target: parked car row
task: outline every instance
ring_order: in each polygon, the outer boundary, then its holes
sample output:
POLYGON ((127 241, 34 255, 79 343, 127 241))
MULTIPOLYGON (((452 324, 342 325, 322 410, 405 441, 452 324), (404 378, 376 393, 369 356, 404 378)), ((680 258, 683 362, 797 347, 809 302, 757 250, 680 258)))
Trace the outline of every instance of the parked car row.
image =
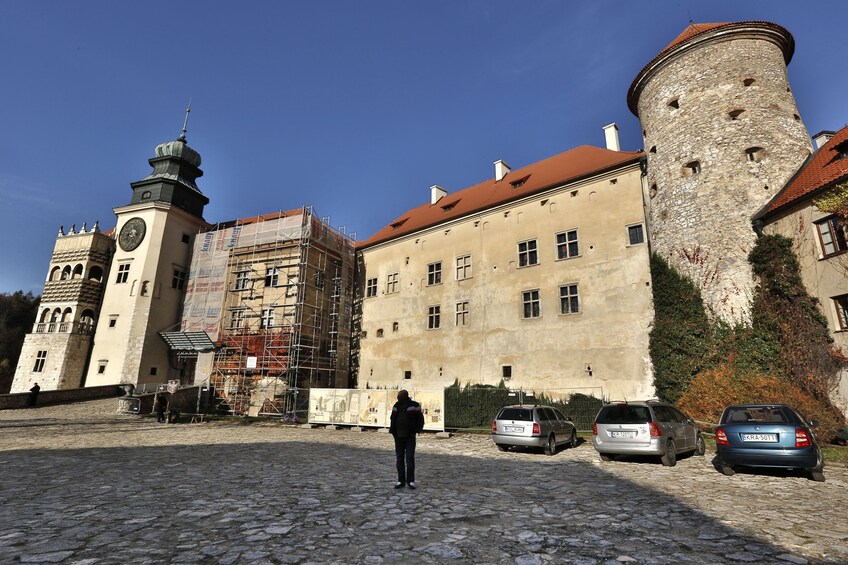
MULTIPOLYGON (((823 459, 813 431, 816 423, 808 421, 787 405, 738 405, 725 408, 716 432, 717 467, 726 475, 734 475, 736 466, 799 469, 808 472, 813 481, 824 481, 823 459)), ((603 461, 610 461, 619 456, 647 455, 659 457, 664 466, 675 466, 678 456, 691 453, 702 457, 705 452, 705 441, 696 422, 671 404, 654 400, 608 403, 601 408, 594 421, 591 442, 603 461)), ((492 425, 492 438, 499 450, 506 451, 513 447, 541 447, 547 455, 554 455, 560 446, 577 447, 577 433, 573 422, 555 407, 539 405, 512 405, 501 408, 492 425)))

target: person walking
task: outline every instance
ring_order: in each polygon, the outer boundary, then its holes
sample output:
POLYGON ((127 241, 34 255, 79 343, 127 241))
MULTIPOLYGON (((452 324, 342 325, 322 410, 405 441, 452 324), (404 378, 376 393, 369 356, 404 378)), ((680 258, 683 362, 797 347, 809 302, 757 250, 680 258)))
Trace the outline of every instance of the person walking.
POLYGON ((40 391, 40 387, 37 382, 31 387, 30 392, 29 402, 29 406, 36 406, 38 396, 40 391))
POLYGON ((424 417, 419 404, 410 398, 407 390, 400 390, 397 395, 397 400, 392 409, 389 432, 394 437, 397 472, 397 482, 394 488, 398 489, 407 486, 411 489, 415 489, 415 456, 416 435, 422 431, 424 426, 424 417))
POLYGON ((162 423, 166 422, 166 416, 165 416, 168 403, 166 396, 164 392, 158 392, 154 398, 155 402, 155 409, 157 416, 157 422, 162 423))

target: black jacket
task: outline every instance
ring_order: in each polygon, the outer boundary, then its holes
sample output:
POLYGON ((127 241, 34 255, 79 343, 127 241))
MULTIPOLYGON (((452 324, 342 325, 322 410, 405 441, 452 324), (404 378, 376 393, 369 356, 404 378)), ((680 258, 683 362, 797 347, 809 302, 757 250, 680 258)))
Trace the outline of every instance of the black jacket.
MULTIPOLYGON (((398 435, 398 419, 399 401, 394 404, 390 418, 390 426, 389 430, 392 435, 396 437, 408 437, 420 433, 423 429, 425 420, 419 403, 409 398, 406 407, 406 414, 408 419, 409 429, 410 433, 404 435, 398 435)), ((403 434, 403 429, 399 430, 403 434)))

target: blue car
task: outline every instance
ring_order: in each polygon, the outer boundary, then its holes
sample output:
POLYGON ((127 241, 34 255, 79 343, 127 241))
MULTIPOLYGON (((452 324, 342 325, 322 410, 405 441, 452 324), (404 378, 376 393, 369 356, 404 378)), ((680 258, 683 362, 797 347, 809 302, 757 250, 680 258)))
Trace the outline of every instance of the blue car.
POLYGON ((816 425, 815 421, 809 423, 798 413, 787 405, 738 405, 725 408, 719 426, 716 430, 716 445, 718 465, 723 474, 730 476, 735 473, 734 466, 799 469, 809 472, 813 481, 821 482, 825 480, 823 469, 824 465, 822 455, 812 430, 816 425))

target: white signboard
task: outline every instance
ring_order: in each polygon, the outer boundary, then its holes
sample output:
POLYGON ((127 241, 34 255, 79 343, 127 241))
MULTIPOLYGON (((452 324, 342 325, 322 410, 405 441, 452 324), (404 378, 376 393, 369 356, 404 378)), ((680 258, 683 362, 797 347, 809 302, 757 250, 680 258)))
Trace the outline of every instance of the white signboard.
POLYGON ((255 369, 257 366, 257 357, 253 356, 248 356, 246 359, 246 368, 249 369, 255 369))
MULTIPOLYGON (((397 390, 389 389, 324 389, 310 388, 308 423, 375 427, 389 427, 392 407, 396 401, 397 390)), ((425 421, 424 429, 430 431, 444 431, 444 389, 427 391, 409 390, 410 397, 421 405, 425 421)))

